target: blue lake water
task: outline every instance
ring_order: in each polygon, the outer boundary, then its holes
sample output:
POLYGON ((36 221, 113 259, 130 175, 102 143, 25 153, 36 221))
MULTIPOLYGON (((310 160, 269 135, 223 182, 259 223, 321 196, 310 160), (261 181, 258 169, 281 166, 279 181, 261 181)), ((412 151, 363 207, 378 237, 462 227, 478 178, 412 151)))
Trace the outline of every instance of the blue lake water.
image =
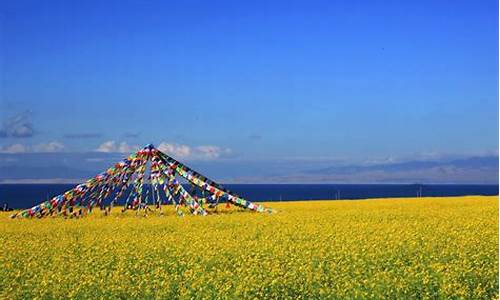
MULTIPOLYGON (((390 197, 416 197, 420 192, 422 196, 453 196, 476 195, 498 195, 499 189, 498 185, 426 185, 404 184, 226 184, 225 187, 250 201, 283 201, 329 199, 333 200, 381 198, 390 197)), ((25 208, 30 207, 72 188, 74 184, 0 184, 0 205, 6 203, 13 208, 25 208)))

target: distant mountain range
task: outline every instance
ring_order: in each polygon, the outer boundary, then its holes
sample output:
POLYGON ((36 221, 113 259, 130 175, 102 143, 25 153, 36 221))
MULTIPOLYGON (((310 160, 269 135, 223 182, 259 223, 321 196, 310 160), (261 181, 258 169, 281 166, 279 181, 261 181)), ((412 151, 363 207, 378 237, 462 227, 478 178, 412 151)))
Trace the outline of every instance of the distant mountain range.
POLYGON ((73 179, 78 180, 94 176, 99 172, 95 172, 87 170, 79 170, 64 166, 42 167, 29 167, 9 166, 0 167, 0 182, 6 180, 11 181, 29 179, 39 180, 42 179, 73 179))
POLYGON ((498 184, 499 160, 498 156, 485 156, 483 157, 474 157, 450 160, 420 160, 373 164, 359 164, 335 165, 322 168, 307 169, 291 174, 261 177, 240 177, 234 182, 244 182, 249 181, 262 183, 266 182, 271 183, 442 183, 440 184, 451 183, 498 184))
POLYGON ((474 170, 485 169, 494 169, 498 171, 499 160, 498 156, 488 156, 484 157, 474 157, 462 159, 450 160, 420 161, 411 161, 388 163, 381 164, 363 165, 333 166, 325 168, 308 171, 305 173, 316 174, 350 174, 364 172, 382 171, 387 172, 416 171, 430 169, 441 168, 444 170, 449 168, 470 169, 474 170))
MULTIPOLYGON (((300 160, 252 161, 230 160, 214 161, 200 161, 186 162, 190 166, 217 181, 231 183, 461 183, 494 184, 498 183, 498 171, 499 158, 495 155, 452 159, 416 160, 370 164, 350 164, 328 161, 317 161, 311 162, 300 160)), ((63 153, 61 154, 26 154, 22 155, 0 154, 0 183, 56 182, 75 183, 80 182, 101 172, 119 160, 123 155, 117 154, 77 153, 63 153)))

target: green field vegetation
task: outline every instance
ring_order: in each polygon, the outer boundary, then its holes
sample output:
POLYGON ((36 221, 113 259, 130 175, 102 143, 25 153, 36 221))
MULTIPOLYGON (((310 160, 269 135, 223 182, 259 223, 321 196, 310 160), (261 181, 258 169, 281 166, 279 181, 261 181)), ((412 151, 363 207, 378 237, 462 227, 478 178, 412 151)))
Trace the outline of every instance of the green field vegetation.
POLYGON ((351 201, 330 201, 266 203, 279 212, 270 215, 223 208, 216 215, 176 217, 172 207, 167 215, 136 216, 133 211, 122 215, 117 208, 108 218, 96 211, 89 218, 75 219, 50 218, 46 219, 8 219, 9 213, 0 213, 0 297, 9 299, 62 298, 119 298, 123 299, 170 298, 292 298, 296 299, 327 298, 433 298, 477 298, 487 299, 498 298, 498 197, 451 197, 445 198, 390 199, 351 201))

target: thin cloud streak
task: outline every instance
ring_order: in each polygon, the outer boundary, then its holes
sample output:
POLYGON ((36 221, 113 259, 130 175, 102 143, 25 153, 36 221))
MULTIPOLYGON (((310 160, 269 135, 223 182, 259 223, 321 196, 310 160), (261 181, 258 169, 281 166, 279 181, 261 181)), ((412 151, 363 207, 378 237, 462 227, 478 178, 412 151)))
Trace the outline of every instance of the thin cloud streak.
POLYGON ((62 137, 69 139, 87 139, 100 138, 102 135, 98 133, 74 133, 70 134, 66 134, 62 137))

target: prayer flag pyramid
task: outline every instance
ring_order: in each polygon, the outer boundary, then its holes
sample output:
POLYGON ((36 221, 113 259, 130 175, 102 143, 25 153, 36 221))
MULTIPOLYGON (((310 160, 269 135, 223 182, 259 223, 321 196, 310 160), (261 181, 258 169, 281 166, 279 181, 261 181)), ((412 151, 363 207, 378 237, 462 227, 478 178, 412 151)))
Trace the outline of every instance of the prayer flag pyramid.
POLYGON ((272 210, 261 205, 250 202, 244 199, 157 149, 153 145, 149 144, 142 149, 119 162, 105 171, 64 193, 33 207, 14 214, 11 218, 23 218, 55 216, 80 217, 87 215, 96 207, 109 214, 114 205, 123 204, 122 212, 129 209, 146 213, 154 210, 149 206, 154 206, 155 210, 162 211, 162 205, 173 204, 178 215, 183 215, 185 210, 195 215, 207 215, 210 210, 216 210, 219 202, 225 202, 227 206, 233 205, 258 212, 272 212, 272 210), (186 185, 190 185, 190 192, 184 187, 180 180, 184 180, 186 185))

